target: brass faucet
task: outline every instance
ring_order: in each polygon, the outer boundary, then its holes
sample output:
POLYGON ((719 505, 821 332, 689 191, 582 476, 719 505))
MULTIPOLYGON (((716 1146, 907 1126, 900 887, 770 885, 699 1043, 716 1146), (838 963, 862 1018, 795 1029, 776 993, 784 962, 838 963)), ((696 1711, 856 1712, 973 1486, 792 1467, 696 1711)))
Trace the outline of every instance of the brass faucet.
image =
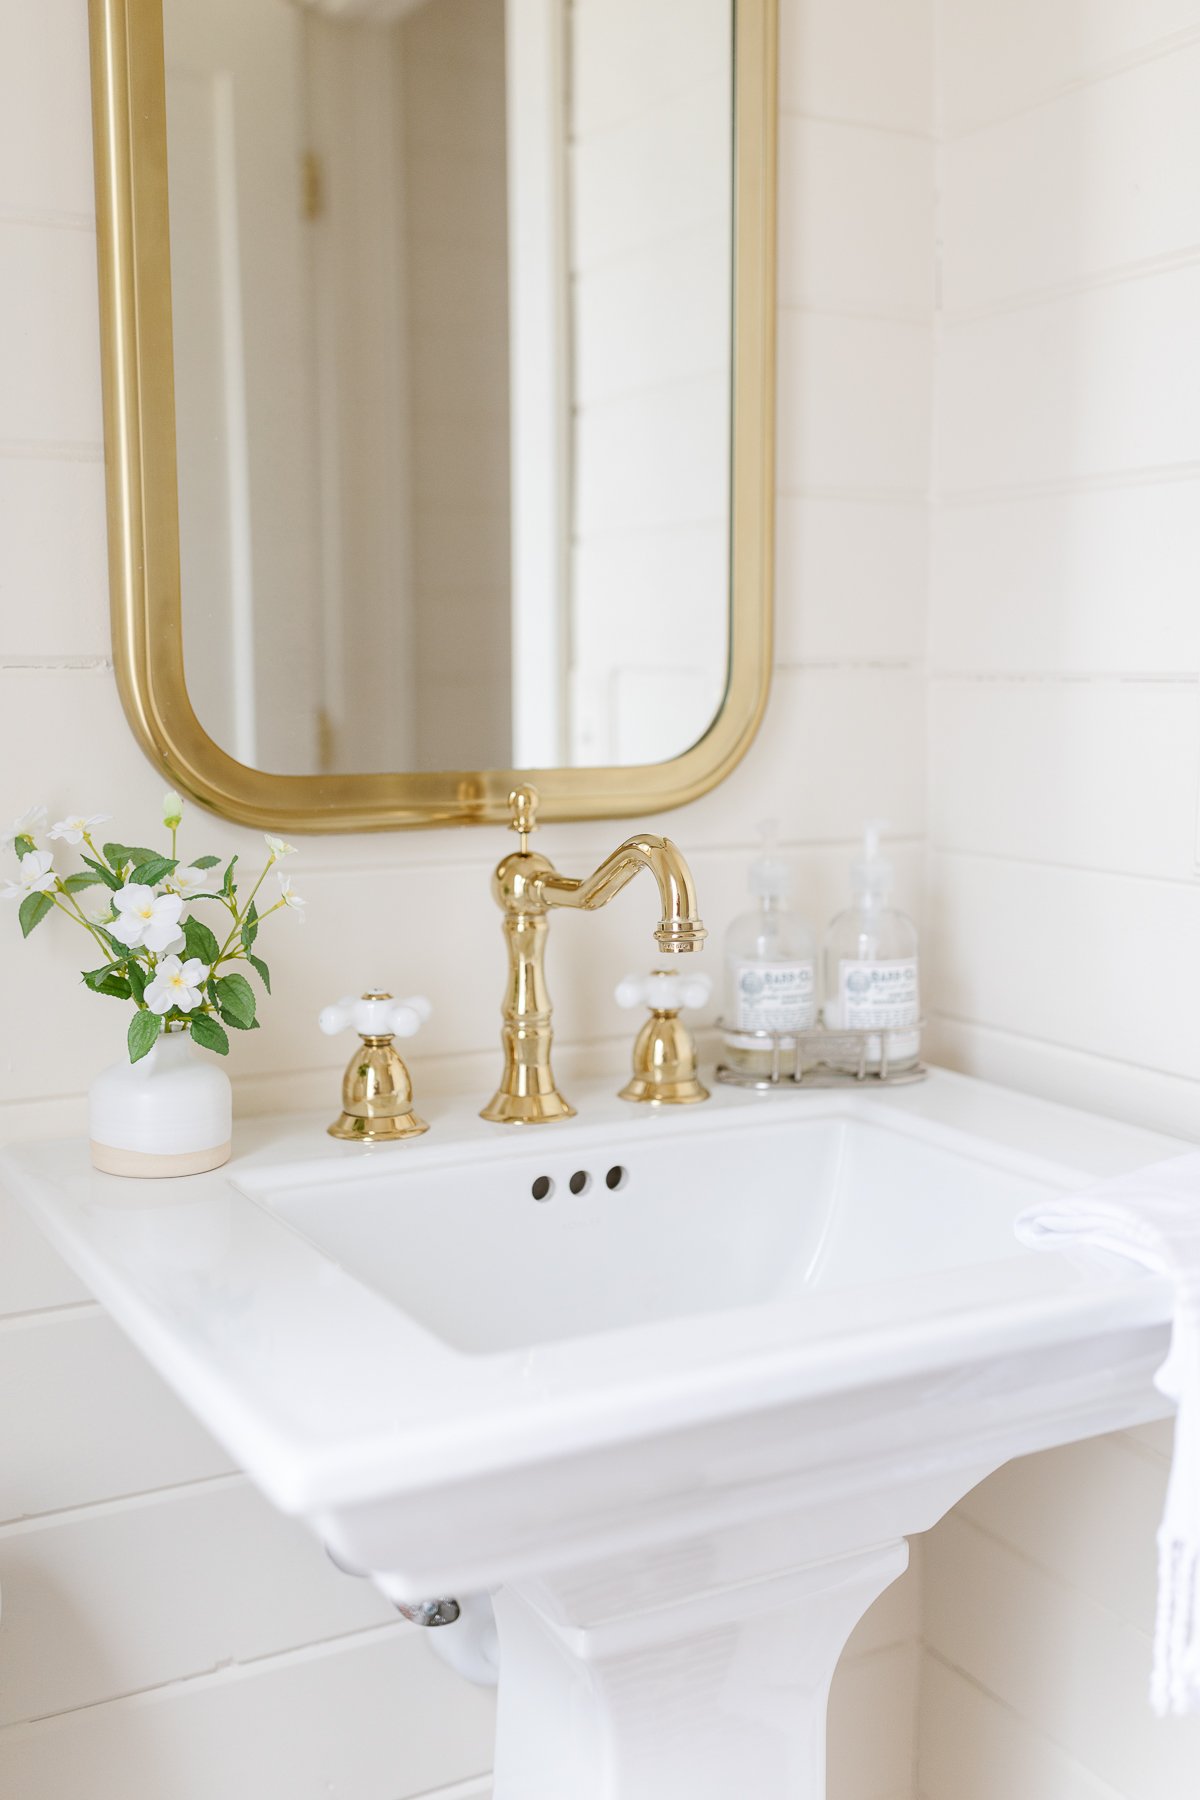
POLYGON ((529 835, 536 829, 537 791, 528 785, 510 793, 511 827, 520 837, 519 849, 502 859, 493 874, 492 891, 505 916, 503 924, 509 955, 509 979, 502 1010, 504 1067, 499 1089, 480 1115, 486 1120, 507 1123, 542 1123, 573 1116, 575 1110, 558 1090, 551 1067, 551 1004, 543 968, 551 906, 595 910, 607 904, 643 867, 650 871, 659 886, 662 916, 654 934, 660 949, 674 954, 699 949, 707 934, 697 912, 693 880, 685 860, 671 840, 651 835, 633 836, 620 845, 590 876, 580 879, 561 875, 549 860, 528 848, 529 835))

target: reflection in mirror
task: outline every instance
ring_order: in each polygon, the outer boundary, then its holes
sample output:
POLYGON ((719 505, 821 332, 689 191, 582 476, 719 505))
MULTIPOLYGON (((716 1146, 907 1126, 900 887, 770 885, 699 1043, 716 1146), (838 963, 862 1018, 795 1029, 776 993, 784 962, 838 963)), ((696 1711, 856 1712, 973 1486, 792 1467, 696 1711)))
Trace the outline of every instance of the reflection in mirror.
POLYGON ((191 702, 208 733, 241 762, 278 773, 306 773, 634 764, 672 759, 701 737, 721 707, 728 667, 732 222, 732 0, 165 0, 166 72, 185 667, 191 702))

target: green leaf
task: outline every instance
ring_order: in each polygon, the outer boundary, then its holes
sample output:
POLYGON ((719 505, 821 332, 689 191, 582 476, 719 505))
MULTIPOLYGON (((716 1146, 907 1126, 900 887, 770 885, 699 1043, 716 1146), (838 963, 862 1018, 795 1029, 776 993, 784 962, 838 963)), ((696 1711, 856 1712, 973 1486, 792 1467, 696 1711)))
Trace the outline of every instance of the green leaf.
POLYGON ((113 974, 105 977, 103 981, 96 985, 93 991, 108 996, 127 1001, 133 997, 132 989, 128 980, 120 976, 113 974))
POLYGON ((33 930, 49 913, 53 908, 54 903, 50 894, 37 892, 28 894, 22 902, 19 909, 19 920, 23 935, 26 939, 33 930))
POLYGON ((160 1036, 162 1022, 159 1016, 147 1010, 139 1009, 131 1018, 128 1030, 129 1061, 134 1064, 148 1054, 160 1036))
POLYGON ((144 1002, 144 995, 147 982, 147 972, 134 956, 130 956, 125 968, 125 974, 132 997, 140 1007, 144 1002))
POLYGON ((120 969, 121 965, 116 962, 97 969, 83 972, 82 977, 85 984, 93 991, 101 991, 104 982, 120 969))
POLYGON ((255 1021, 256 1003, 254 992, 244 976, 235 973, 213 980, 210 985, 210 992, 224 1022, 238 1029, 252 1029, 255 1021))
POLYGON ((153 859, 157 853, 144 847, 130 846, 119 843, 114 842, 103 845, 103 854, 106 861, 116 870, 133 866, 153 859))
POLYGON ((220 946, 216 937, 209 927, 196 917, 190 915, 182 923, 185 940, 186 956, 190 958, 195 957, 211 968, 220 955, 220 946))
POLYGON ((34 839, 30 835, 20 834, 14 840, 14 849, 19 860, 35 851, 37 846, 34 839))
POLYGON ((129 876, 129 883, 152 887, 174 872, 178 865, 177 859, 152 854, 148 859, 140 862, 135 866, 129 876))
POLYGON ((247 952, 251 950, 258 932, 260 923, 256 905, 252 899, 241 928, 240 935, 242 944, 247 952))
POLYGON ((228 897, 232 898, 235 892, 234 871, 238 858, 235 854, 225 869, 222 884, 222 892, 228 897))
POLYGON ((204 870, 215 867, 219 864, 220 858, 214 855, 206 855, 193 860, 192 867, 198 868, 204 870))
POLYGON ((97 873, 91 873, 77 872, 66 877, 62 884, 66 892, 73 894, 102 884, 102 877, 97 873))
POLYGON ((261 959, 249 953, 247 959, 263 983, 266 990, 270 995, 271 989, 270 975, 268 965, 261 959))
POLYGON ((190 1019, 190 1031, 193 1039, 200 1047, 212 1050, 220 1055, 227 1055, 229 1050, 229 1039, 222 1027, 208 1014, 193 1014, 190 1019))
POLYGON ((82 860, 89 868, 95 872, 99 880, 112 891, 118 891, 123 885, 122 879, 100 863, 87 856, 83 856, 82 860))

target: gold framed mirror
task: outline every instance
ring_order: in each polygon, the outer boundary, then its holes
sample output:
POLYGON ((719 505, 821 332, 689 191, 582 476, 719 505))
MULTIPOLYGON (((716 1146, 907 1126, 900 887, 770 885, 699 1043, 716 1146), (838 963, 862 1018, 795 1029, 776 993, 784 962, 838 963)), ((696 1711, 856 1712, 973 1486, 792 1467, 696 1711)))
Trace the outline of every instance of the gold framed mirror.
MULTIPOLYGON (((188 185, 169 143, 179 138, 180 107, 169 116, 163 8, 172 0, 89 0, 90 11, 114 662, 125 711, 137 738, 169 782, 218 814, 262 828, 296 831, 355 831, 506 821, 509 791, 523 780, 537 784, 543 819, 573 819, 653 813, 695 799, 726 776, 750 744, 765 708, 771 668, 774 456, 777 0, 723 0, 727 22, 728 265, 723 277, 727 358, 724 373, 723 495, 727 498, 719 556, 722 657, 699 728, 678 708, 679 751, 660 760, 579 756, 556 763, 538 752, 563 740, 536 729, 543 643, 536 630, 515 631, 503 675, 506 695, 523 681, 535 729, 513 730, 512 744, 533 747, 528 766, 391 769, 341 767, 320 736, 329 729, 318 707, 313 752, 264 770, 246 750, 255 733, 218 732, 196 699, 203 675, 187 645, 215 626, 181 572, 181 463, 196 463, 186 438, 188 393, 213 384, 178 376, 182 328, 172 296, 172 234, 188 185)), ((350 638, 347 713, 388 710, 387 682, 368 702, 370 683, 403 666, 387 625, 350 638)), ((685 645, 694 633, 687 597, 664 592, 641 610, 666 642, 685 645)), ((539 15, 552 33, 582 0, 508 0, 509 63, 514 17, 539 15)), ((358 10, 397 17, 442 0, 374 0, 358 10)), ((307 155, 302 166, 305 208, 319 213, 322 173, 307 155)), ((653 682, 643 681, 629 707, 653 718, 659 705, 653 682)), ((324 0, 270 0, 294 18, 318 14, 324 0)), ((205 270, 206 259, 176 238, 176 269, 205 270)), ((202 570, 211 546, 184 506, 184 540, 197 540, 202 570)), ((540 438, 540 468, 553 468, 553 428, 540 438)), ((270 628, 281 645, 296 635, 276 617, 270 628)), ((417 684, 438 711, 436 686, 419 674, 417 684)), ((634 733, 629 742, 655 744, 655 735, 634 733)), ((477 710, 468 698, 457 715, 465 720, 477 710)), ((508 137, 510 183, 514 154, 511 122, 508 137)), ((340 0, 330 14, 355 11, 340 0)))

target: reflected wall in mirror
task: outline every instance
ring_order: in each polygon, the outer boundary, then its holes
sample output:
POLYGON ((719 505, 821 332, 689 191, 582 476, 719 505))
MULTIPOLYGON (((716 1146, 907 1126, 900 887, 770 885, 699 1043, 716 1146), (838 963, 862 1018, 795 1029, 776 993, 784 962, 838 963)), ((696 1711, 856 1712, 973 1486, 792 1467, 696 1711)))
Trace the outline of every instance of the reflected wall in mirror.
POLYGON ((188 693, 203 728, 237 762, 282 774, 637 765, 674 759, 701 738, 719 712, 729 678, 734 0, 163 0, 184 663, 188 693))

